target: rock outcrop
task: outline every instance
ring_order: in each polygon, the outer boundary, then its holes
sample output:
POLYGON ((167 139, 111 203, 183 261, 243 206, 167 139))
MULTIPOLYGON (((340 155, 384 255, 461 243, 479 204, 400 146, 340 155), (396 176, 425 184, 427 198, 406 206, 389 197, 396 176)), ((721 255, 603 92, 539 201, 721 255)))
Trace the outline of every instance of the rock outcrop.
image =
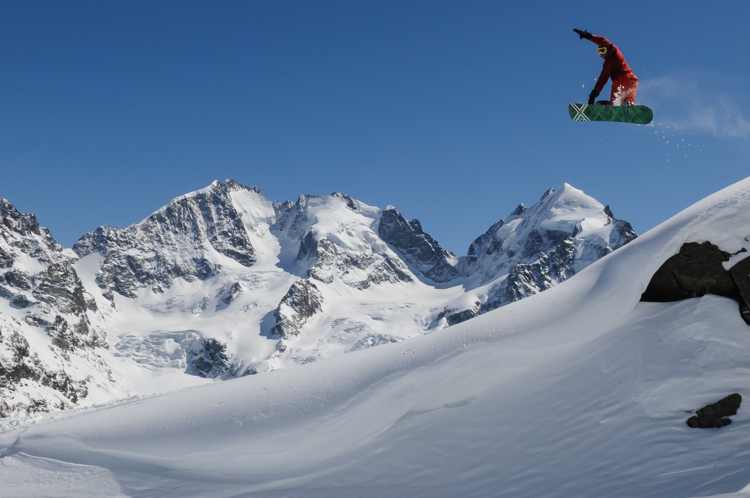
POLYGON ((299 280, 292 285, 273 314, 276 323, 271 330, 272 334, 283 337, 286 337, 298 335, 303 325, 314 315, 321 310, 323 299, 321 294, 316 285, 308 280, 299 280))
POLYGON ((740 394, 734 393, 715 403, 708 405, 697 411, 695 416, 688 418, 686 422, 689 427, 694 428, 720 428, 731 424, 732 419, 725 418, 736 414, 741 404, 742 398, 740 394))
POLYGON ((85 290, 73 267, 76 256, 56 243, 47 229, 38 225, 35 215, 19 213, 6 199, 0 199, 0 299, 7 299, 12 313, 0 316, 0 416, 16 413, 28 413, 72 406, 88 395, 87 376, 71 372, 82 364, 101 372, 106 380, 106 367, 102 366, 94 350, 106 345, 104 332, 90 324, 89 313, 98 310, 94 300, 85 290), (48 343, 37 340, 29 341, 27 337, 38 337, 39 329, 52 340, 48 343))
POLYGON ((274 232, 281 232, 286 240, 298 241, 297 264, 308 268, 305 276, 328 285, 337 280, 353 288, 362 290, 384 283, 411 282, 413 278, 408 266, 387 245, 372 228, 381 210, 364 205, 343 194, 335 193, 330 196, 300 196, 296 203, 276 204, 277 222, 270 228, 274 232), (336 225, 331 226, 331 219, 337 217, 336 225))
POLYGON ((481 303, 478 309, 456 309, 449 306, 439 313, 437 320, 446 317, 445 325, 451 325, 541 292, 569 278, 589 265, 636 238, 636 234, 628 222, 615 219, 609 206, 604 206, 582 192, 566 184, 560 190, 548 189, 536 204, 528 208, 522 203, 508 216, 499 221, 471 244, 465 259, 464 276, 473 281, 475 286, 491 285, 484 295, 479 296, 481 303))
POLYGON ((709 242, 702 243, 687 243, 682 246, 679 253, 669 258, 656 272, 641 297, 641 301, 660 302, 672 302, 711 294, 730 298, 738 301, 742 318, 750 325, 750 314, 746 311, 750 302, 750 258, 745 258, 728 270, 724 267, 732 255, 709 242))
POLYGON ((186 373, 197 375, 201 377, 210 378, 222 377, 230 368, 230 357, 226 354, 227 348, 226 344, 212 338, 207 339, 202 339, 195 344, 193 348, 187 351, 187 368, 186 373))
POLYGON ((382 213, 378 225, 378 235, 400 255, 409 266, 413 273, 420 275, 434 282, 443 283, 450 281, 458 275, 458 259, 452 253, 441 248, 437 241, 424 231, 419 221, 415 219, 409 222, 395 208, 387 208, 382 213))
POLYGON ((112 299, 114 291, 128 298, 136 297, 138 289, 149 286, 154 292, 162 292, 171 286, 175 278, 183 278, 188 281, 197 279, 204 280, 214 276, 221 267, 221 258, 226 258, 246 267, 251 267, 256 260, 253 246, 231 198, 232 193, 242 191, 260 194, 259 189, 242 186, 230 180, 225 183, 215 182, 205 189, 177 198, 142 222, 123 229, 108 226, 104 226, 84 236, 74 244, 73 249, 81 258, 95 252, 105 256, 96 280, 99 286, 107 290, 106 297, 112 299))

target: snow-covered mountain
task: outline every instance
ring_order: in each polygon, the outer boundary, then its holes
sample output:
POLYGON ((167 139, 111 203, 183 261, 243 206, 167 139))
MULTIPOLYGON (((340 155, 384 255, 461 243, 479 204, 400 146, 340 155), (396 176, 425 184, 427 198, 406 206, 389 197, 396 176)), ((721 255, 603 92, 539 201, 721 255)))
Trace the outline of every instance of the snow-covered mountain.
MULTIPOLYGON (((655 497, 747 497, 750 493, 750 413, 746 405, 750 367, 750 329, 744 320, 750 294, 750 178, 701 201, 641 237, 583 268, 573 266, 576 275, 545 291, 445 329, 433 329, 412 338, 300 366, 154 396, 0 422, 0 496, 252 496, 275 497, 442 496, 655 497), (712 429, 688 421, 706 416, 723 399, 734 406, 712 429)), ((333 282, 295 276, 290 285, 277 285, 283 299, 266 317, 270 326, 302 309, 324 309, 287 329, 292 340, 304 337, 328 322, 318 321, 339 291, 338 313, 361 317, 365 331, 372 325, 356 312, 365 295, 364 309, 391 322, 391 333, 399 332, 394 317, 421 310, 415 303, 408 311, 384 309, 380 287, 396 292, 405 287, 403 303, 429 298, 438 304, 453 288, 435 288, 415 279, 356 289, 333 272, 333 282)), ((175 298, 200 283, 177 280, 160 294, 141 288, 136 298, 113 298, 118 312, 134 316, 149 303, 175 298)), ((492 278, 465 272, 461 292, 492 284, 492 278)), ((215 285, 209 305, 232 295, 234 286, 215 285)), ((81 280, 88 290, 99 267, 93 267, 81 280)), ((475 267, 492 268, 492 258, 485 251, 487 264, 476 258, 475 267)), ((224 310, 243 304, 244 289, 224 310)), ((194 330, 203 332, 199 312, 194 330)), ((220 319, 214 307, 202 311, 220 319)), ((286 351, 302 345, 290 341, 286 351)), ((152 320, 159 314, 142 312, 152 320)))
POLYGON ((89 321, 89 314, 98 308, 94 300, 86 291, 72 266, 77 258, 75 254, 57 244, 46 228, 40 227, 34 215, 19 213, 5 198, 0 201, 0 417, 19 410, 30 412, 70 407, 88 396, 90 379, 96 376, 104 383, 109 383, 108 369, 97 353, 107 347, 106 332, 89 321))
POLYGON ((361 349, 406 340, 448 327, 556 285, 636 237, 628 223, 615 219, 609 209, 570 185, 548 190, 532 208, 521 206, 472 243, 467 256, 456 257, 425 232, 417 219, 409 221, 393 207, 374 208, 338 192, 328 196, 300 196, 296 202, 270 202, 258 189, 227 180, 177 198, 139 223, 123 229, 105 226, 85 235, 70 249, 62 249, 31 215, 22 215, 4 200, 1 255, 4 270, 0 296, 3 341, 0 360, 0 412, 7 414, 104 402, 128 395, 146 395, 191 385, 255 374, 328 359, 361 349))
POLYGON ((447 306, 437 317, 451 325, 545 290, 569 278, 592 263, 636 238, 636 234, 628 222, 615 219, 609 207, 601 204, 581 191, 565 183, 559 190, 549 189, 538 202, 529 208, 522 203, 508 216, 497 222, 484 234, 476 239, 469 248, 465 261, 464 274, 468 277, 466 286, 472 289, 447 306))

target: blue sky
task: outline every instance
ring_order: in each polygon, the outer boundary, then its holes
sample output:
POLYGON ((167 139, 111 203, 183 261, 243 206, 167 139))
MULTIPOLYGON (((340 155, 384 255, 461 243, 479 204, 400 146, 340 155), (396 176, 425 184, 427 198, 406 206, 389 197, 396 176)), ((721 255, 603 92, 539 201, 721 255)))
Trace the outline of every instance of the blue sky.
POLYGON ((296 200, 299 194, 329 194, 338 190, 373 206, 393 205, 409 219, 416 218, 445 247, 463 256, 472 240, 521 203, 534 204, 545 190, 567 182, 609 205, 617 217, 629 220, 640 235, 696 201, 749 175, 750 115, 750 58, 746 36, 750 2, 630 2, 620 7, 611 2, 389 1, 329 1, 105 2, 80 0, 65 2, 0 2, 0 193, 23 212, 33 212, 59 242, 68 247, 81 235, 105 224, 123 227, 140 221, 174 197, 229 178, 260 189, 270 200, 296 200), (602 67, 593 43, 577 38, 574 27, 605 36, 619 47, 641 82, 636 100, 653 108, 656 121, 648 126, 607 123, 572 123, 567 114, 567 103, 586 99, 602 67))

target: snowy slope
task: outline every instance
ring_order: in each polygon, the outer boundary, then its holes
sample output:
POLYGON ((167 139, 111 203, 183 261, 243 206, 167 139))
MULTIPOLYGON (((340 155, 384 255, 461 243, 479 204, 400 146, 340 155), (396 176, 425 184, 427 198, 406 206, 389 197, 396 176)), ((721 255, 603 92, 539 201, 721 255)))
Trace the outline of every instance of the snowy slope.
POLYGON ((707 496, 738 492, 750 483, 750 413, 744 405, 728 427, 717 430, 689 429, 685 423, 688 413, 736 391, 746 397, 750 364, 750 336, 733 300, 712 296, 665 304, 638 302, 653 273, 686 242, 710 241, 731 254, 750 248, 750 178, 713 195, 550 290, 451 327, 405 341, 338 356, 330 360, 145 399, 48 415, 35 422, 5 421, 0 439, 0 496, 38 495, 53 496, 371 496, 707 496))

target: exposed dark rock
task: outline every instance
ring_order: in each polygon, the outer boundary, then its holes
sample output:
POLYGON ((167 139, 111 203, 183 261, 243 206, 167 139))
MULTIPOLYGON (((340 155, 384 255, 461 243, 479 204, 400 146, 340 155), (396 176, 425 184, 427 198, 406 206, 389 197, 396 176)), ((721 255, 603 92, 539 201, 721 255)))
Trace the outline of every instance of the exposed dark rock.
POLYGON ((106 342, 90 329, 89 322, 85 316, 78 319, 69 324, 67 320, 58 314, 52 323, 47 326, 48 334, 53 338, 53 344, 60 348, 63 352, 83 348, 89 349, 99 346, 106 346, 106 342))
POLYGON ((697 411, 695 416, 688 418, 686 422, 689 427, 694 428, 720 428, 731 424, 732 419, 725 418, 736 414, 740 406, 742 399, 741 394, 735 393, 713 404, 708 405, 697 411))
POLYGON ((743 301, 746 308, 750 305, 750 257, 745 258, 730 268, 730 273, 738 289, 738 291, 743 301))
POLYGON ((84 315, 87 309, 96 310, 96 305, 93 299, 86 300, 85 292, 81 281, 72 269, 57 263, 52 263, 42 275, 39 283, 33 293, 38 300, 55 306, 60 312, 74 314, 78 316, 84 315))
POLYGON ((95 369, 106 368, 88 349, 106 345, 100 333, 91 327, 86 312, 97 308, 94 299, 86 293, 72 265, 75 259, 57 244, 47 229, 40 226, 34 215, 20 213, 4 199, 0 199, 0 267, 5 271, 0 274, 2 296, 9 299, 12 307, 25 310, 21 320, 30 326, 44 328, 53 340, 49 347, 60 362, 43 360, 19 332, 23 327, 13 319, 6 322, 12 331, 0 331, 0 415, 27 413, 67 408, 88 395, 86 379, 74 379, 66 370, 72 362, 85 361, 95 369), (25 273, 24 268, 35 273, 25 273), (35 261, 29 266, 28 259, 35 261))
POLYGON ((5 273, 3 277, 5 281, 8 285, 17 289, 24 290, 30 290, 32 286, 30 282, 30 276, 21 271, 10 271, 5 273))
POLYGON ((401 255, 414 272, 423 276, 435 282, 441 283, 449 281, 458 274, 456 264, 458 260, 452 253, 441 248, 437 241, 423 230, 419 221, 415 219, 409 222, 395 209, 391 208, 382 212, 378 227, 378 235, 397 252, 401 255))
MULTIPOLYGON (((11 243, 14 248, 46 262, 50 260, 44 256, 47 251, 57 252, 63 249, 52 237, 47 228, 41 227, 34 214, 22 214, 4 198, 0 198, 0 231, 5 239, 9 240, 12 235, 16 235, 11 243)), ((13 256, 3 253, 2 260, 12 259, 13 256)))
POLYGON ((445 309, 436 316, 436 321, 438 321, 445 318, 448 325, 451 326, 468 320, 480 314, 480 302, 476 302, 472 308, 460 311, 459 311, 454 308, 449 308, 445 309))
MULTIPOLYGON (((470 276, 478 276, 480 284, 485 284, 511 271, 517 265, 551 264, 556 266, 538 274, 563 275, 569 277, 589 264, 635 239, 636 235, 628 222, 615 219, 610 209, 603 207, 603 213, 606 217, 606 225, 612 225, 607 237, 594 234, 587 236, 580 236, 583 229, 579 219, 574 218, 560 225, 558 219, 552 226, 544 221, 555 217, 550 214, 558 208, 565 210, 569 209, 565 195, 571 190, 576 199, 584 199, 581 193, 576 193, 572 187, 567 185, 558 193, 553 189, 547 191, 537 204, 528 209, 522 203, 508 216, 492 225, 486 233, 476 239, 469 248, 466 259, 466 273, 470 276)), ((544 290, 547 286, 541 281, 535 284, 536 289, 544 290)), ((503 298, 490 300, 494 303, 508 304, 503 298)), ((589 207, 594 207, 595 201, 591 198, 589 207)))
POLYGON ((519 216, 523 214, 526 210, 526 206, 522 203, 517 206, 517 208, 510 214, 513 216, 519 216))
POLYGON ((216 182, 206 189, 178 198, 140 223, 121 230, 108 226, 100 227, 94 232, 85 235, 74 244, 73 249, 81 258, 96 251, 105 257, 97 277, 97 283, 104 289, 121 294, 127 297, 135 297, 139 288, 149 286, 157 293, 169 288, 175 278, 204 280, 216 274, 219 268, 207 259, 206 252, 213 250, 247 267, 252 266, 256 260, 255 252, 240 216, 232 203, 230 193, 241 190, 260 193, 257 188, 248 188, 229 180, 225 183, 216 182))
POLYGON ((731 255, 723 251, 709 242, 699 243, 688 243, 683 245, 678 254, 669 258, 655 274, 643 295, 641 300, 656 302, 671 302, 710 294, 739 299, 739 291, 729 271, 725 270, 722 263, 728 261, 731 255))
POLYGON ((213 378, 221 376, 230 369, 230 363, 229 358, 226 353, 227 346, 216 339, 210 338, 201 340, 198 346, 187 352, 188 373, 206 378, 213 378))
MULTIPOLYGON (((750 297, 750 260, 744 259, 727 271, 722 264, 732 256, 709 242, 683 244, 678 254, 671 257, 656 271, 641 299, 642 301, 659 302, 671 302, 698 297, 708 294, 726 297, 737 300, 741 308, 750 304, 746 297, 750 297)), ((741 313, 742 318, 750 325, 748 313, 741 313)))
POLYGON ((239 282, 235 282, 230 288, 222 293, 216 306, 216 311, 220 311, 227 308, 237 297, 238 295, 242 293, 242 286, 239 282))
POLYGON ((315 262, 307 272, 307 276, 326 284, 332 283, 337 275, 342 282, 354 288, 365 289, 374 284, 386 283, 409 282, 413 281, 407 268, 399 259, 373 252, 350 252, 324 238, 316 242, 311 232, 303 239, 298 256, 301 261, 307 259, 315 262), (360 274, 366 274, 366 279, 359 278, 360 274), (363 272, 352 272, 353 269, 363 270, 363 272))
POLYGON ((14 296, 14 294, 5 287, 1 285, 0 286, 0 297, 11 300, 14 296))
POLYGON ((271 332, 275 335, 285 337, 299 334, 301 328, 307 320, 320 310, 323 298, 318 289, 313 283, 308 280, 299 280, 293 284, 278 306, 273 315, 277 323, 272 327, 271 332))
POLYGON ((349 195, 340 193, 341 192, 335 192, 331 194, 334 197, 336 197, 341 199, 346 203, 347 207, 353 211, 358 211, 358 208, 354 200, 349 195))
POLYGON ((25 296, 20 294, 13 297, 10 302, 13 307, 19 308, 23 309, 31 306, 37 303, 30 300, 25 296))
POLYGON ((7 253, 0 246, 0 268, 8 268, 12 267, 14 263, 14 259, 13 256, 7 253))
POLYGON ((27 403, 10 406, 7 401, 8 394, 14 392, 19 384, 24 380, 40 384, 62 394, 72 405, 88 395, 88 391, 85 380, 76 381, 63 371, 54 371, 46 369, 36 354, 30 350, 29 344, 24 337, 14 332, 8 336, 0 335, 2 346, 5 351, 5 361, 0 361, 0 417, 8 416, 12 413, 24 412, 28 413, 47 411, 52 408, 46 401, 32 399, 27 403))
MULTIPOLYGON (((474 264, 476 264, 482 255, 489 256, 501 253, 503 240, 497 237, 497 232, 504 224, 504 220, 500 220, 491 226, 486 233, 476 239, 470 246, 467 253, 467 263, 470 267, 474 264)), ((525 212, 525 208, 517 215, 513 214, 510 216, 517 216, 525 212)), ((520 206, 513 212, 515 213, 519 211, 520 206)))

